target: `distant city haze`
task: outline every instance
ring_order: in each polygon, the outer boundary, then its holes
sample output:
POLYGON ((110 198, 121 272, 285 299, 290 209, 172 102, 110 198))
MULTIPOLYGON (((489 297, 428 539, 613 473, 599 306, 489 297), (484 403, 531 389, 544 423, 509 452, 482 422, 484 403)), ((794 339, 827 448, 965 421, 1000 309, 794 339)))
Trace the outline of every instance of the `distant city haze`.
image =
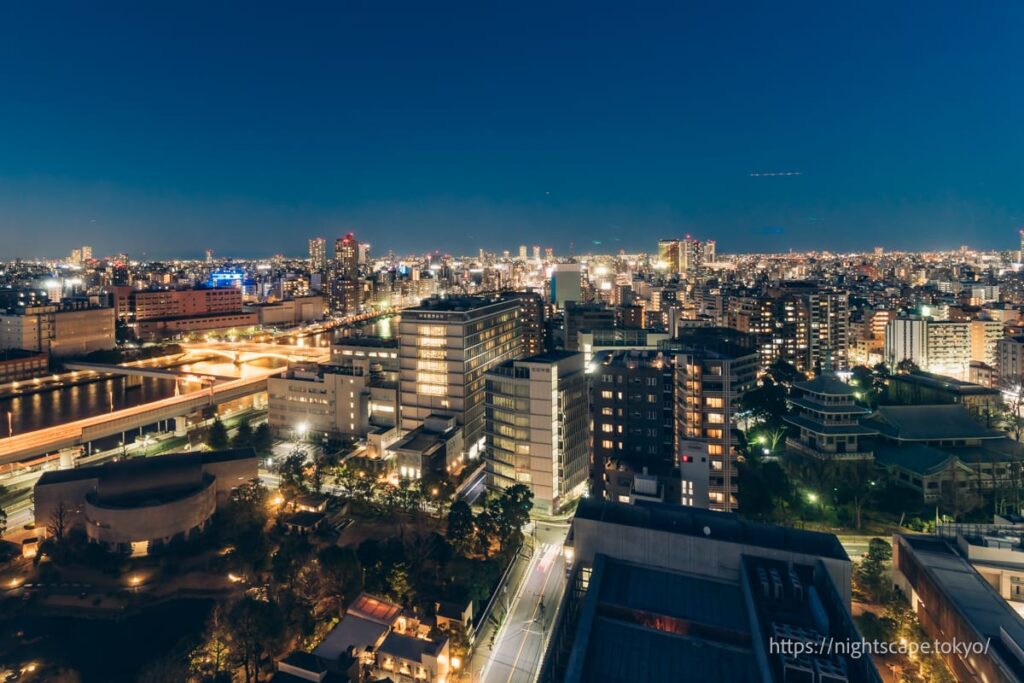
POLYGON ((97 256, 125 251, 134 258, 201 257, 207 247, 224 256, 304 255, 307 237, 355 233, 380 253, 500 251, 538 243, 561 254, 653 250, 658 238, 688 234, 717 240, 720 252, 955 248, 1013 249, 1024 220, 1024 174, 1022 5, 1014 4, 905 2, 667 3, 637 7, 612 2, 517 3, 496 7, 467 2, 240 4, 111 5, 15 3, 5 8, 0 48, 0 257, 63 257, 74 245, 92 244, 97 256))

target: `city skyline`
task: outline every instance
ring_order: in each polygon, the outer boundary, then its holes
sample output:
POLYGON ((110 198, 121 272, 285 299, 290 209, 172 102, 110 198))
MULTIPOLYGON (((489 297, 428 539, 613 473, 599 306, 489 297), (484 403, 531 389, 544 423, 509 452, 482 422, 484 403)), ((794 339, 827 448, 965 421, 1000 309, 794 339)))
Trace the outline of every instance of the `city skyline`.
POLYGON ((1024 221, 1024 204, 1017 195, 1023 142, 1011 113, 1020 109, 1019 76, 1000 65, 1020 62, 1021 48, 1012 33, 1021 8, 895 5, 838 8, 800 2, 784 7, 663 7, 632 14, 607 5, 507 12, 455 3, 442 8, 309 6, 300 16, 269 8, 216 8, 198 16, 138 6, 127 12, 69 6, 45 21, 28 5, 8 11, 11 33, 0 54, 13 68, 2 77, 9 99, 0 117, 0 227, 10 256, 45 257, 52 245, 88 237, 98 253, 125 252, 155 258, 183 257, 182 244, 242 257, 296 251, 294 235, 359 233, 381 250, 472 253, 505 240, 552 246, 560 253, 639 251, 661 237, 687 233, 717 239, 723 252, 954 248, 965 241, 980 248, 1000 248, 1024 221))

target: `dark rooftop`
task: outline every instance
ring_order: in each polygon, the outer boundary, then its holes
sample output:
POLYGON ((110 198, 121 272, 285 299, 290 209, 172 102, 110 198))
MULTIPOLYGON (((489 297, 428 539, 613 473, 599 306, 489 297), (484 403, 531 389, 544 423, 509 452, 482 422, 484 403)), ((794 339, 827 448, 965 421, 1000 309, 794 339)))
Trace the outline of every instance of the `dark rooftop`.
POLYGON ((242 448, 206 452, 169 454, 147 458, 138 458, 79 468, 44 472, 37 481, 37 486, 104 477, 111 474, 118 478, 126 476, 137 477, 144 477, 170 469, 187 468, 209 464, 257 457, 253 448, 242 448))
POLYGON ((693 536, 706 536, 721 541, 796 552, 849 562, 849 557, 835 536, 831 534, 758 523, 740 519, 736 514, 684 506, 647 502, 642 502, 632 505, 603 500, 595 497, 581 499, 576 512, 577 518, 693 536))
POLYGON ((517 359, 518 362, 554 363, 579 354, 579 352, 564 350, 554 350, 523 358, 517 359))
POLYGON ((959 395, 999 395, 998 389, 988 387, 947 376, 919 371, 914 371, 910 373, 892 375, 890 381, 909 383, 950 392, 959 395))
POLYGON ((876 430, 886 437, 897 440, 908 440, 927 441, 931 440, 998 439, 1007 437, 1004 432, 984 427, 972 417, 965 407, 959 404, 939 404, 933 405, 880 406, 875 414, 865 421, 864 425, 876 430))

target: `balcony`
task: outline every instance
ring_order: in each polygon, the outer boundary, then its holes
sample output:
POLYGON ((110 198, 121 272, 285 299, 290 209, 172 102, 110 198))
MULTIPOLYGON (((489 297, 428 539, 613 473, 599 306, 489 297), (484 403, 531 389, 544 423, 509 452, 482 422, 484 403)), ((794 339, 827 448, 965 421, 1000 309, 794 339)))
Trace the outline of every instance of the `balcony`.
POLYGON ((819 459, 823 460, 846 461, 850 461, 869 460, 873 459, 873 452, 867 451, 843 452, 835 452, 819 450, 810 447, 797 439, 791 437, 786 439, 786 446, 788 450, 819 459))

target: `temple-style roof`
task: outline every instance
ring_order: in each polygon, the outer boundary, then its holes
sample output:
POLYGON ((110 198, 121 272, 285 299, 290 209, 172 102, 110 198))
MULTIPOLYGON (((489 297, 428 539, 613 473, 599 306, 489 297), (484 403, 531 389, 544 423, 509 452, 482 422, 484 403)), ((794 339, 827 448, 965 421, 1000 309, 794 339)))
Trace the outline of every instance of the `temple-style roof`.
POLYGON ((932 405, 880 406, 875 414, 864 422, 865 426, 875 429, 885 437, 899 441, 923 441, 985 439, 1002 439, 1007 437, 1004 432, 984 427, 973 418, 964 406, 957 404, 932 405))
POLYGON ((795 382, 792 386, 805 392, 830 395, 849 396, 853 398, 854 394, 854 390, 847 384, 841 380, 833 372, 824 372, 811 380, 800 382, 795 382))

